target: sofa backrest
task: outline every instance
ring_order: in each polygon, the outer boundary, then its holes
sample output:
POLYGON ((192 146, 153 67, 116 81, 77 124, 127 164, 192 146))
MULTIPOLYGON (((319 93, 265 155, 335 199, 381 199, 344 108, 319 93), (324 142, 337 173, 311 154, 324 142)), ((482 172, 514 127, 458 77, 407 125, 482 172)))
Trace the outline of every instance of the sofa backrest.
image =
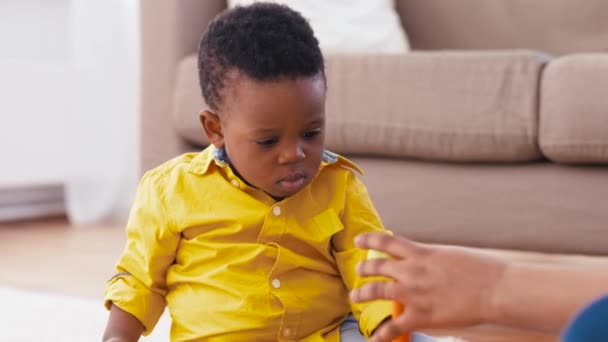
POLYGON ((529 49, 538 50, 555 55, 560 55, 576 52, 608 52, 608 0, 587 0, 583 1, 571 0, 396 0, 396 5, 412 48, 419 50, 456 49, 529 49))

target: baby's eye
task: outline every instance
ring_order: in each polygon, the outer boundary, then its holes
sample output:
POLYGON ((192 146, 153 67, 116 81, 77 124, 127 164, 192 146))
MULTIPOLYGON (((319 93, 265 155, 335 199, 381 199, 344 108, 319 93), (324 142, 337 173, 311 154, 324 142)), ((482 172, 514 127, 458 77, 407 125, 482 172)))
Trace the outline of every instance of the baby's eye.
POLYGON ((308 138, 309 139, 313 138, 317 136, 321 133, 321 128, 305 132, 304 134, 304 138, 308 138))
POLYGON ((269 139, 264 139, 256 140, 256 143, 264 147, 269 147, 277 143, 278 139, 276 138, 267 138, 269 139))

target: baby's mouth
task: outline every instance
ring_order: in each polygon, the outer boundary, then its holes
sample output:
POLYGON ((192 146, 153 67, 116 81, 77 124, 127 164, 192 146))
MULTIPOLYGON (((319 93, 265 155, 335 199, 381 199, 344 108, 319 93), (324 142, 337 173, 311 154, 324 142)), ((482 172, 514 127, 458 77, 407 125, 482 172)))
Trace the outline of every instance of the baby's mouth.
POLYGON ((306 179, 306 177, 302 172, 298 172, 293 174, 292 174, 285 177, 278 181, 279 185, 286 190, 291 191, 296 190, 301 187, 304 183, 306 179))

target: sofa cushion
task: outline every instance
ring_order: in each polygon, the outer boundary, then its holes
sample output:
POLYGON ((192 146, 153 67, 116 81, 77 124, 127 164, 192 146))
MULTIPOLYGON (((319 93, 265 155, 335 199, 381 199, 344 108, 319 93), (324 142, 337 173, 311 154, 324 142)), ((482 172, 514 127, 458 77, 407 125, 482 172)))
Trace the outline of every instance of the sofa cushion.
POLYGON ((329 56, 326 69, 328 82, 327 109, 327 147, 341 153, 415 158, 432 160, 470 162, 489 161, 503 162, 533 160, 541 157, 537 144, 537 110, 539 75, 546 58, 531 51, 499 52, 416 52, 401 56, 329 56))
POLYGON ((608 54, 598 54, 571 55, 562 57, 551 62, 547 67, 542 77, 540 115, 540 146, 544 154, 553 161, 567 163, 608 163, 608 54))
POLYGON ((569 253, 584 253, 608 255, 608 235, 606 231, 608 219, 608 166, 587 166, 567 167, 555 163, 541 162, 514 164, 469 164, 443 163, 358 157, 351 159, 366 172, 362 179, 386 227, 398 234, 415 240, 447 244, 461 244, 473 246, 569 253))
MULTIPOLYGON (((536 53, 528 51, 504 52, 448 52, 414 53, 403 55, 331 56, 326 58, 326 72, 328 81, 326 142, 329 149, 346 154, 371 155, 467 162, 490 161, 504 162, 534 160, 541 156, 537 144, 537 110, 539 74, 545 60, 536 53)), ((198 145, 207 144, 198 120, 198 111, 205 106, 198 87, 195 55, 183 60, 179 68, 174 98, 174 125, 186 141, 198 145)))
MULTIPOLYGON (((395 9, 395 0, 376 0, 372 1, 366 0, 330 1, 308 0, 271 0, 271 2, 283 4, 298 12, 309 21, 321 48, 324 54, 365 54, 371 51, 386 53, 405 53, 409 51, 409 44, 405 33, 402 28, 399 16, 395 9)), ((229 9, 238 5, 248 5, 253 3, 267 0, 227 0, 229 9)))
POLYGON ((583 2, 570 0, 461 0, 456 1, 446 0, 397 0, 396 5, 413 50, 435 50, 439 49, 474 50, 532 48, 558 55, 580 52, 608 51, 608 21, 605 16, 608 11, 608 2, 604 0, 587 0, 583 2))

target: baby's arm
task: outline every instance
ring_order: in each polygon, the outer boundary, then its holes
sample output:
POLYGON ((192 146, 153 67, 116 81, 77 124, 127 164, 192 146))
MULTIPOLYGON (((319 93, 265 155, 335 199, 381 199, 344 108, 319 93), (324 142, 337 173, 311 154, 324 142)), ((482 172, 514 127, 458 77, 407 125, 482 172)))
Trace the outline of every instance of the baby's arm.
POLYGON ((104 342, 134 342, 138 341, 144 329, 143 325, 134 316, 114 305, 112 305, 110 312, 110 316, 107 324, 103 339, 104 342))
MULTIPOLYGON (((346 198, 343 212, 341 214, 341 219, 344 229, 332 237, 333 254, 342 278, 347 288, 351 290, 373 280, 360 277, 356 274, 356 265, 367 258, 367 252, 355 246, 354 241, 356 236, 364 233, 375 232, 391 233, 384 229, 383 225, 372 203, 365 186, 358 180, 354 174, 350 174, 346 191, 346 198)), ((391 316, 393 303, 389 301, 377 301, 369 303, 352 303, 351 308, 352 312, 359 322, 361 332, 366 336, 370 336, 375 329, 391 316)))
POLYGON ((174 261, 180 239, 180 234, 172 229, 173 226, 165 202, 163 178, 159 178, 153 173, 148 173, 143 177, 137 192, 126 229, 127 233, 126 246, 116 266, 117 274, 107 282, 104 299, 106 307, 110 310, 104 341, 138 341, 140 335, 150 333, 165 309, 165 297, 167 293, 166 276, 167 271, 174 261))

